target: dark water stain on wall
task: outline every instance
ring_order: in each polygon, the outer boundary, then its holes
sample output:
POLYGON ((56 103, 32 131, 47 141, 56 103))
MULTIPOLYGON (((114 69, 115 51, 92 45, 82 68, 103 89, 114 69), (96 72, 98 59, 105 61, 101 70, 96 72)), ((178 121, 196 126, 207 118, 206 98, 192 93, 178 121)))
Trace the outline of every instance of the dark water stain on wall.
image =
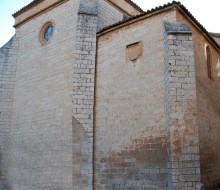
POLYGON ((100 160, 96 160, 96 177, 97 189, 116 189, 120 190, 129 189, 158 189, 164 189, 166 186, 167 172, 166 168, 167 158, 167 152, 166 137, 163 136, 159 137, 151 137, 132 139, 132 145, 127 147, 123 150, 116 152, 112 152, 108 157, 104 157, 100 160))

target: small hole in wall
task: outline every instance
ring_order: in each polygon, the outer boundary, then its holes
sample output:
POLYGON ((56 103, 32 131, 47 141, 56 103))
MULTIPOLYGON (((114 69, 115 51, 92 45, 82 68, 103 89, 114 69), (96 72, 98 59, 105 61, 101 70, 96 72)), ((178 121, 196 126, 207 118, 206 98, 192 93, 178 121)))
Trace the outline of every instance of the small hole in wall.
POLYGON ((134 63, 142 56, 143 51, 142 42, 135 42, 137 43, 133 43, 126 46, 126 56, 128 60, 134 63))

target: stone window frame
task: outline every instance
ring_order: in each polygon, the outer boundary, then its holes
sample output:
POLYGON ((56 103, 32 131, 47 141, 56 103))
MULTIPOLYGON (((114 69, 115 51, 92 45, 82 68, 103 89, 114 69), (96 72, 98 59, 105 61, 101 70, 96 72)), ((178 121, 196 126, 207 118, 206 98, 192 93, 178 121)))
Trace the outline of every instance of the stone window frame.
POLYGON ((43 46, 49 44, 52 39, 54 35, 55 29, 55 25, 54 21, 49 21, 45 23, 41 26, 41 28, 39 34, 39 40, 40 42, 43 46), (54 30, 53 28, 53 32, 51 36, 48 40, 45 40, 45 33, 48 28, 48 27, 52 26, 53 26, 54 30))

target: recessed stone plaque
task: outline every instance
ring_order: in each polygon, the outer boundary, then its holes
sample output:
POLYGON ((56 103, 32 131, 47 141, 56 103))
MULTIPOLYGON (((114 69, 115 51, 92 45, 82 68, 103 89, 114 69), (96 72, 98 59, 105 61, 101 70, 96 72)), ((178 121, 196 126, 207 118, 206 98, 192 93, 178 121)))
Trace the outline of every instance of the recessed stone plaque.
POLYGON ((137 42, 129 45, 127 45, 126 50, 128 59, 133 62, 137 62, 135 61, 140 58, 142 55, 142 50, 143 52, 142 48, 142 44, 141 42, 137 42))

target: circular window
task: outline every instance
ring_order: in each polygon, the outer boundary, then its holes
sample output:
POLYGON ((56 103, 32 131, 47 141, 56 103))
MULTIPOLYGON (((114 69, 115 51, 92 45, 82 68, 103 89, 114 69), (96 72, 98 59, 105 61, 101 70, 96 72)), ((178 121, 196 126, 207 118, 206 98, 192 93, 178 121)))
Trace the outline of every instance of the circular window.
POLYGON ((39 34, 40 41, 42 45, 45 45, 49 42, 53 35, 54 31, 54 24, 51 22, 46 22, 48 23, 44 24, 42 28, 41 27, 40 36, 39 34))
POLYGON ((50 41, 48 40, 52 37, 53 33, 54 27, 53 25, 49 25, 49 27, 48 25, 44 33, 44 40, 46 41, 50 41))

